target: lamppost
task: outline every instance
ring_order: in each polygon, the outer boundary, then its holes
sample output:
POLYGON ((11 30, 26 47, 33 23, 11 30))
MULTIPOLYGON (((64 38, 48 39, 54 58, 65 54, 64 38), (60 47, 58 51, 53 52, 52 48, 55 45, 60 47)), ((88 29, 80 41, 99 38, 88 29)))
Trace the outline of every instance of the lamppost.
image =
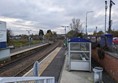
POLYGON ((66 28, 70 26, 60 26, 65 28, 65 38, 64 43, 67 48, 67 41, 66 32, 66 28))
POLYGON ((96 44, 97 42, 97 25, 96 27, 96 44))
POLYGON ((30 32, 31 30, 25 30, 28 32, 29 38, 29 47, 31 43, 31 39, 30 32))
POLYGON ((87 17, 88 13, 94 12, 92 11, 87 11, 86 14, 86 38, 87 36, 87 17))
POLYGON ((115 4, 112 0, 110 0, 109 11, 109 25, 108 32, 111 33, 111 21, 112 23, 111 16, 111 11, 112 5, 116 5, 115 4))
POLYGON ((66 28, 70 26, 60 26, 65 28, 65 39, 66 37, 66 28))
POLYGON ((105 1, 105 34, 106 32, 106 26, 107 14, 107 1, 105 1))

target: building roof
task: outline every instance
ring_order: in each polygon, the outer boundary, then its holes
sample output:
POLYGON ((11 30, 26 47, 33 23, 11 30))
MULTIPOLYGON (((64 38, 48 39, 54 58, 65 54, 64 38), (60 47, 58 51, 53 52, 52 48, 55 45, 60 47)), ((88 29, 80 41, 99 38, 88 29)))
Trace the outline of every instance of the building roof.
POLYGON ((69 42, 91 42, 89 40, 82 38, 78 38, 77 37, 69 39, 69 42))

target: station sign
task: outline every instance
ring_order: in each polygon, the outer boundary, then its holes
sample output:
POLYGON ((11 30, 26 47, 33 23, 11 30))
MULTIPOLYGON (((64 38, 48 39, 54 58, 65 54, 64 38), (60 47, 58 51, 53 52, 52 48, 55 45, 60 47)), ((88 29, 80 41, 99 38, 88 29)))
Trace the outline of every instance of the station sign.
POLYGON ((6 42, 7 40, 7 31, 6 26, 6 22, 0 21, 0 42, 6 42))

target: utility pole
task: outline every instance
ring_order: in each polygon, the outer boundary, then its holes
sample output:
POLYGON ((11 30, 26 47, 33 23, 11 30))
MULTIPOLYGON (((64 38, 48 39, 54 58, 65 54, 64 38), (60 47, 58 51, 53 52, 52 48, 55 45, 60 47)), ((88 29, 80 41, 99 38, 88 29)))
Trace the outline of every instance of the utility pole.
POLYGON ((31 40, 30 31, 32 30, 25 30, 28 32, 29 38, 29 47, 31 44, 31 40))
POLYGON ((107 1, 105 1, 105 34, 106 32, 106 26, 107 14, 107 1))
POLYGON ((86 14, 86 38, 87 36, 87 17, 88 13, 94 12, 92 11, 87 11, 86 14))
POLYGON ((109 11, 109 24, 108 33, 111 33, 111 20, 112 22, 111 17, 111 11, 112 5, 116 5, 115 4, 112 0, 110 0, 109 11))
POLYGON ((60 26, 65 28, 65 39, 66 37, 66 28, 70 26, 60 26))
POLYGON ((96 27, 96 44, 97 42, 97 25, 96 27))
POLYGON ((60 26, 65 28, 65 39, 64 43, 65 41, 65 45, 67 48, 67 39, 66 32, 66 28, 70 26, 60 26))

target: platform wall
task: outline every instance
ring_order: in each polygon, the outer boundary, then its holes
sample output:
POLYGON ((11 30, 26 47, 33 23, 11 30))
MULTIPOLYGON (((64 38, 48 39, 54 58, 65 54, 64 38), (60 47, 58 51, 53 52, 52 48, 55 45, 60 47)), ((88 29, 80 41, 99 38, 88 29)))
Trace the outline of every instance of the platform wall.
POLYGON ((10 58, 10 49, 0 49, 0 61, 4 60, 5 59, 10 58))
POLYGON ((109 75, 113 77, 113 79, 115 79, 118 83, 118 58, 116 58, 112 56, 107 53, 105 53, 105 58, 102 60, 100 60, 97 54, 97 49, 98 48, 92 50, 92 56, 94 59, 95 60, 107 71, 109 75))

